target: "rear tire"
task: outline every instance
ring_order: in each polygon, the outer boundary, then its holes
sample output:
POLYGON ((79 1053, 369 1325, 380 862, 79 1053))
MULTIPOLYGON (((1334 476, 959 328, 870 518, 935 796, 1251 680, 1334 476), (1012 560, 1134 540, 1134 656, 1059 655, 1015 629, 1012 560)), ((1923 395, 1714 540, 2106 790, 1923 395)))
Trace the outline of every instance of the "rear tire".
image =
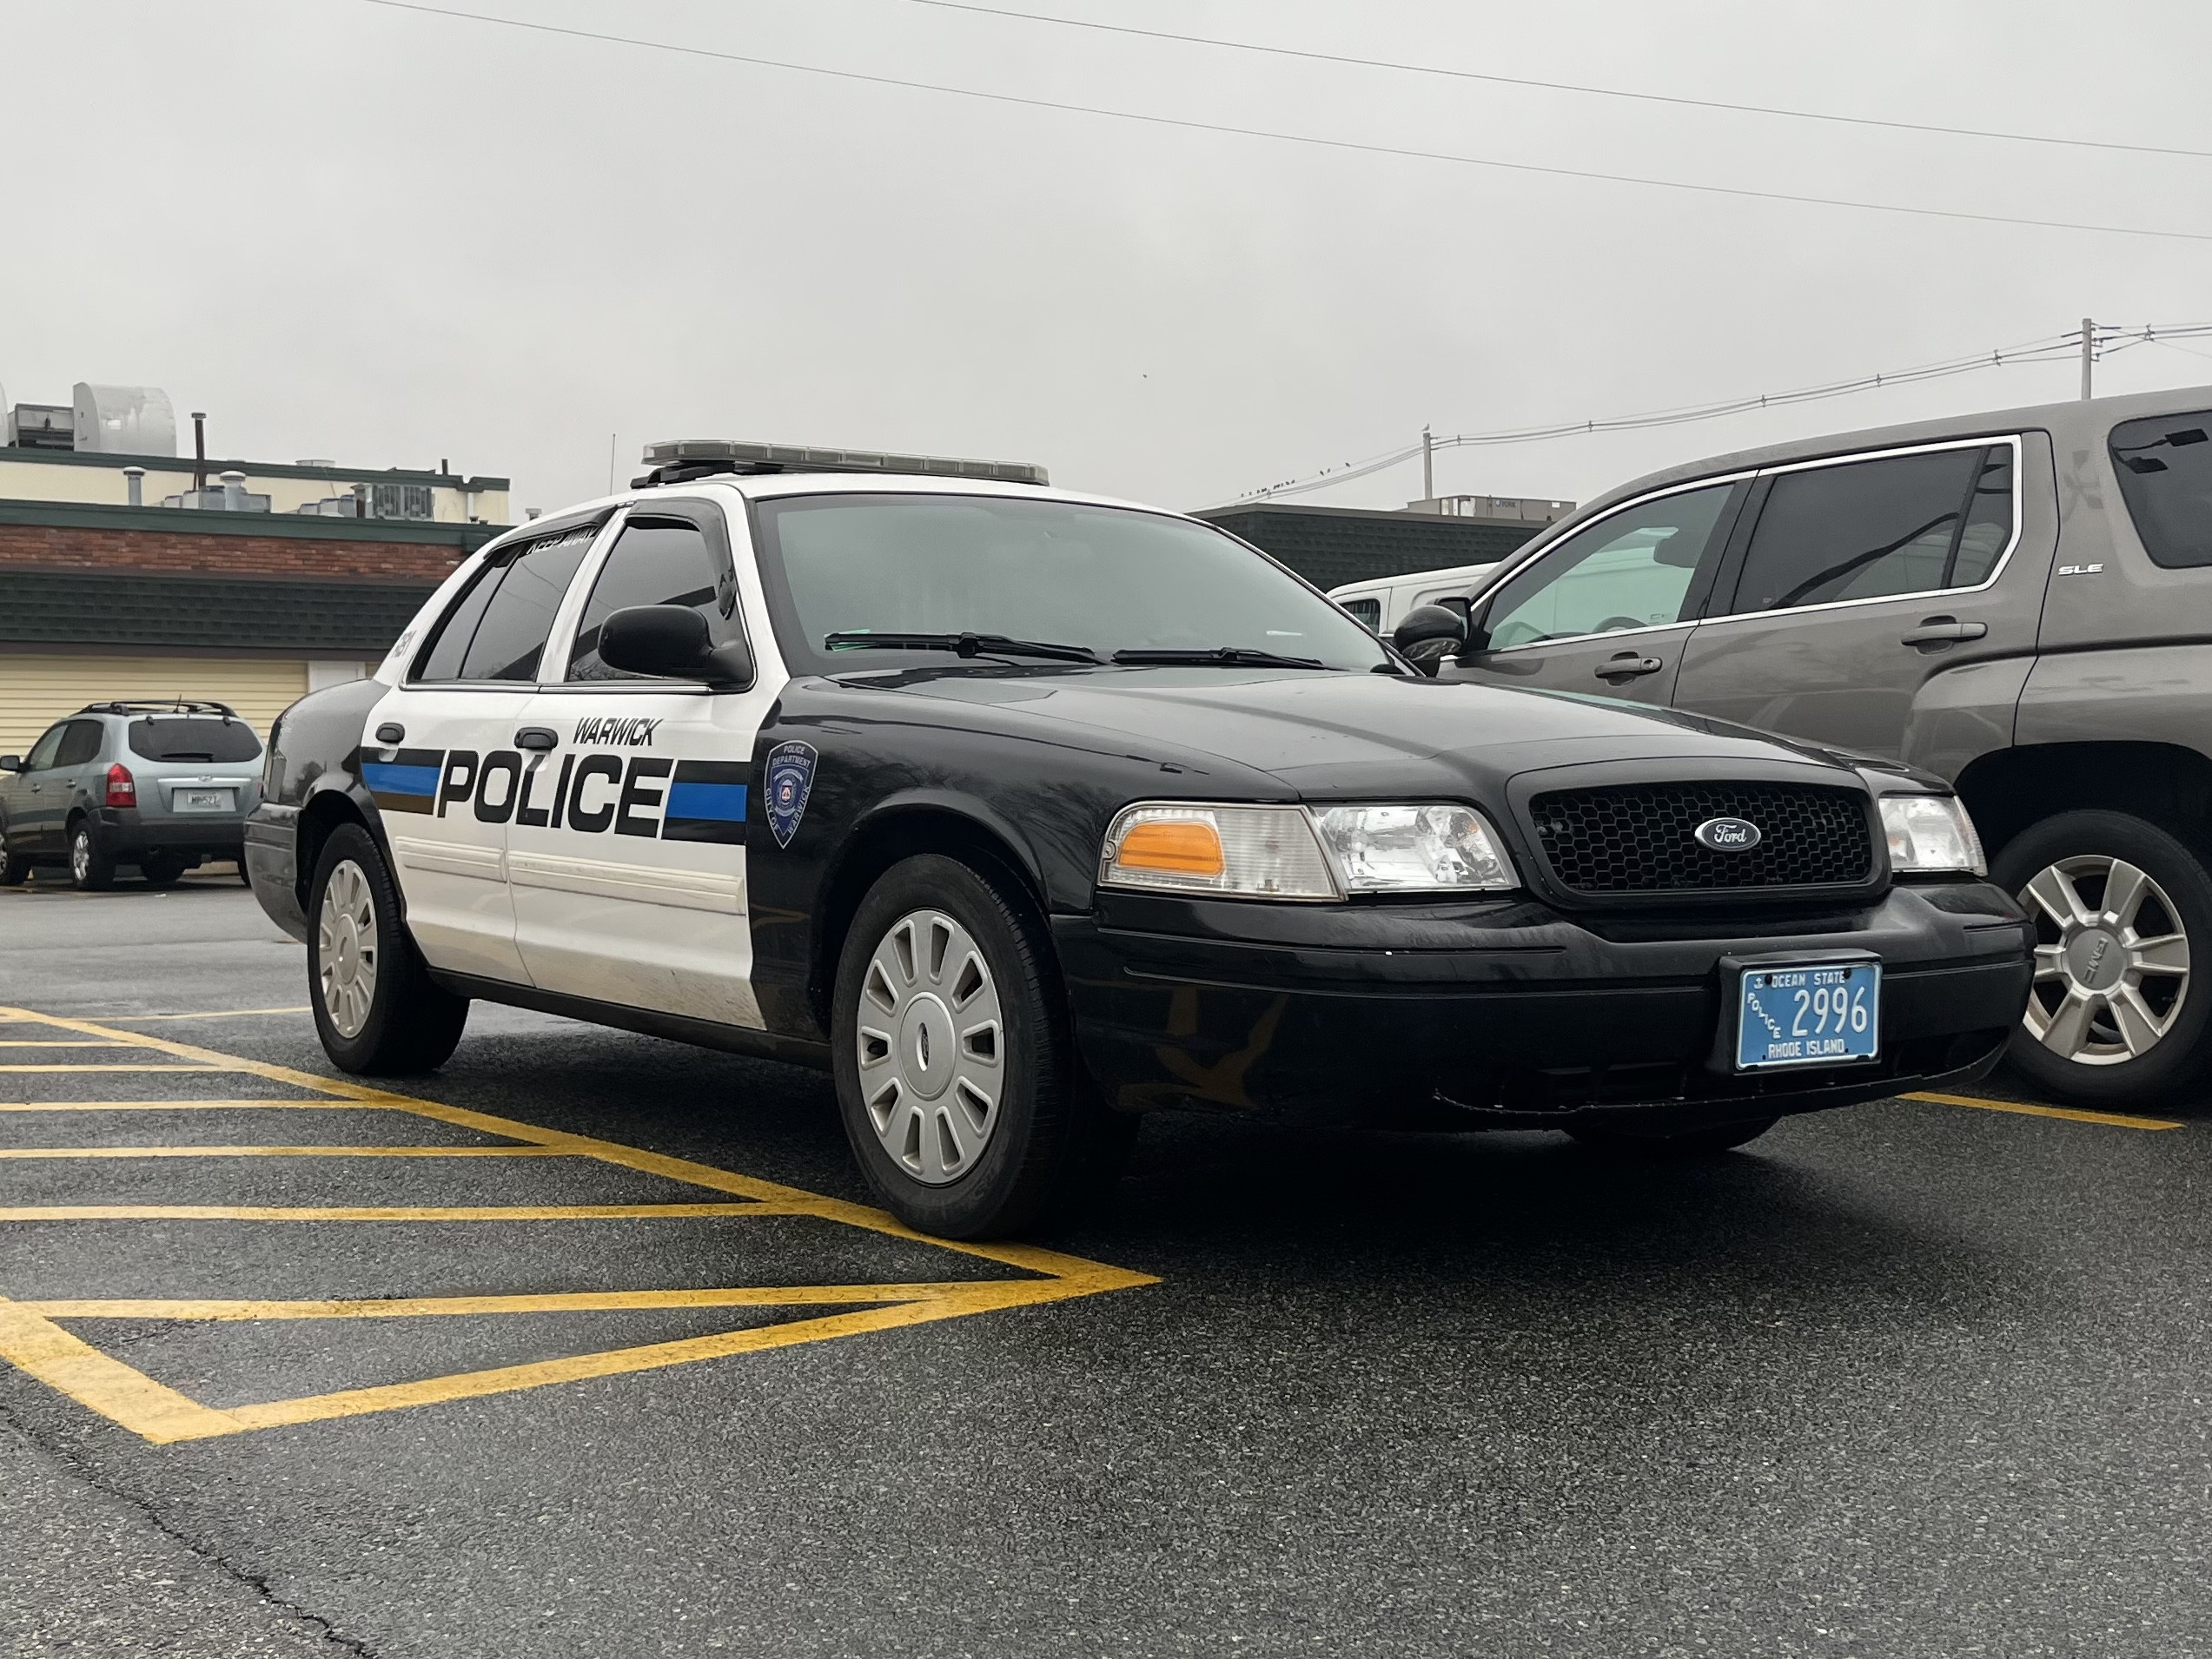
POLYGON ((2195 985, 2189 957, 2194 949, 2212 949, 2212 879, 2203 851, 2146 820, 2116 811, 2085 810, 2060 814, 2031 826, 2004 846, 1993 863, 1991 880, 2018 897, 2037 928, 2036 976, 2025 1016, 2006 1054, 2009 1064, 2035 1086, 2074 1103, 2094 1107, 2146 1103, 2183 1093, 2212 1068, 2212 984, 2195 985))
POLYGON ((73 885, 80 891, 103 891, 112 886, 116 868, 115 860, 103 850, 90 821, 80 817, 70 829, 70 870, 73 885))
POLYGON ((148 885, 159 888, 174 885, 180 878, 187 867, 183 859, 166 858, 142 861, 140 866, 141 875, 148 885))
POLYGON ((318 860, 308 906, 309 990, 315 1021, 326 1053, 341 1070, 365 1075, 400 1074, 433 1070, 451 1055, 463 1032, 470 1003, 434 984, 403 924, 397 889, 373 837, 359 824, 347 823, 330 833, 318 860))
POLYGON ((832 1062, 842 1120, 860 1168, 887 1208, 912 1228, 943 1237, 969 1239, 1006 1235, 1068 1216, 1102 1195, 1118 1177, 1134 1144, 1137 1120, 1107 1107, 1076 1058, 1055 959, 1040 922, 1012 885, 948 856, 924 854, 903 861, 881 877, 862 902, 841 952, 832 1008, 832 1062))
POLYGON ((1779 1120, 1778 1117, 1765 1117, 1692 1130, 1663 1133, 1599 1127, 1574 1128, 1568 1132, 1577 1142, 1593 1151, 1613 1158, 1652 1161, 1713 1156, 1743 1146, 1764 1134, 1779 1120))

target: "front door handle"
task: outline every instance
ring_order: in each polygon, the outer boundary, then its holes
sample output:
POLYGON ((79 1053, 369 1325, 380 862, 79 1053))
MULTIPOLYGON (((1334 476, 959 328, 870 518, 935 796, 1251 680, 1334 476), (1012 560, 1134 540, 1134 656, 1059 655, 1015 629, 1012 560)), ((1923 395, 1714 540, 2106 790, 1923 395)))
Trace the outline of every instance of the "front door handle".
POLYGON ((514 741, 518 748, 537 751, 547 751, 556 747, 558 743, 557 734, 550 729, 540 727, 523 727, 516 732, 514 741))
POLYGON ((395 722, 387 722, 379 725, 374 734, 376 741, 380 745, 388 747, 396 745, 403 742, 406 735, 404 726, 395 722))
POLYGON ((1610 681, 1617 681, 1642 677, 1659 671, 1665 667, 1663 659, 1654 656, 1640 656, 1633 652, 1622 652, 1601 664, 1593 671, 1597 677, 1610 681))
POLYGON ((1900 644, 1915 647, 1952 644, 1983 638, 1988 633, 1987 625, 1978 622, 1960 622, 1950 616, 1934 616, 1924 619, 1918 627, 1902 637, 1900 644))

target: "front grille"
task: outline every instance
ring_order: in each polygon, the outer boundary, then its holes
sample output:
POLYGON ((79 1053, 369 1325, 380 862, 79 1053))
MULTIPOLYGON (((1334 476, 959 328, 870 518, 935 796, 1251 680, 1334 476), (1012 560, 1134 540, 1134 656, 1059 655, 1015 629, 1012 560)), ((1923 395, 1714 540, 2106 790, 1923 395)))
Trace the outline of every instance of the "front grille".
POLYGON ((1668 783, 1553 791, 1534 796, 1529 805, 1536 839, 1561 886, 1592 895, 1852 885, 1864 882, 1872 875, 1874 853, 1864 796, 1850 790, 1772 783, 1668 783), (1708 848, 1692 836, 1697 825, 1717 817, 1740 817, 1759 827, 1763 838, 1755 848, 1725 851, 1708 848))

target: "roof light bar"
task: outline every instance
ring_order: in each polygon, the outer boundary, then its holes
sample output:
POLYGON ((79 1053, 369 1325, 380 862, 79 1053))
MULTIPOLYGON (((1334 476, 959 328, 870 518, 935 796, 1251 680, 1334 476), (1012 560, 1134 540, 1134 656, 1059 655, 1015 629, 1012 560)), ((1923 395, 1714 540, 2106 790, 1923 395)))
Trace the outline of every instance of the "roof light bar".
POLYGON ((977 479, 1044 486, 1050 482, 1046 468, 1039 464, 911 455, 722 440, 693 439, 655 442, 646 446, 642 459, 650 472, 633 484, 633 488, 722 473, 765 474, 791 472, 831 472, 977 479))

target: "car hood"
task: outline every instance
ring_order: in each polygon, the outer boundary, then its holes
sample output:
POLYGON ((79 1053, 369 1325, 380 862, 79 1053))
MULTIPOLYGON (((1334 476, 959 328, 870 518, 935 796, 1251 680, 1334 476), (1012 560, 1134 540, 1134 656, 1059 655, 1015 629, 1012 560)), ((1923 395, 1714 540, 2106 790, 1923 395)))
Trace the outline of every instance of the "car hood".
POLYGON ((980 709, 978 704, 1098 732, 1124 755, 1187 765, 1202 757, 1268 774, 1301 796, 1333 796, 1501 784, 1515 774, 1548 767, 1622 761, 1791 762, 1857 777, 1844 757, 1727 723, 1599 697, 1396 676, 1256 669, 1134 668, 990 673, 916 671, 892 677, 904 691, 980 709))

